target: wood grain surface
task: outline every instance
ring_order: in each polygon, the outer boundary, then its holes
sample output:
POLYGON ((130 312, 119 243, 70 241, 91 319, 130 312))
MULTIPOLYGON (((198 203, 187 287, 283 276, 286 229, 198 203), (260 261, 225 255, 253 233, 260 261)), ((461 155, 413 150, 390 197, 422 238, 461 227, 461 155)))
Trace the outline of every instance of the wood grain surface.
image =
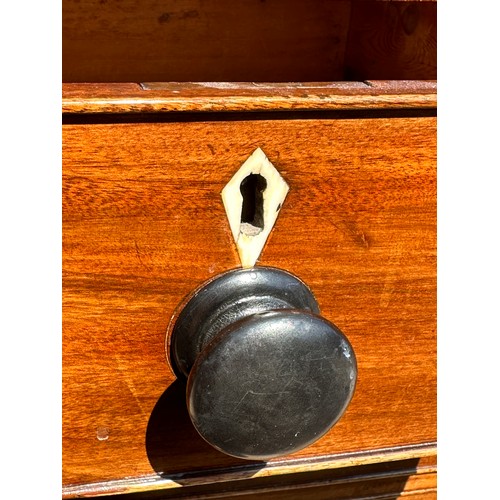
POLYGON ((176 498, 189 499, 244 498, 279 499, 296 500, 305 498, 343 500, 349 499, 394 500, 410 495, 414 498, 430 500, 436 498, 437 485, 436 462, 435 459, 406 460, 361 466, 319 470, 315 472, 299 472, 263 477, 255 477, 228 482, 219 481, 208 484, 136 492, 118 493, 101 497, 111 500, 168 500, 176 498))
POLYGON ((371 457, 376 461, 409 459, 434 453, 436 436, 436 118, 428 117, 288 119, 253 119, 250 113, 241 121, 206 118, 197 120, 65 124, 63 130, 63 482, 68 497, 92 490, 93 495, 120 491, 116 482, 141 483, 145 490, 163 486, 169 481, 188 485, 191 477, 208 481, 224 470, 242 480, 277 468, 326 463, 331 469, 371 457), (353 401, 339 423, 315 444, 292 456, 265 464, 234 459, 214 450, 195 433, 186 414, 183 385, 176 381, 166 359, 164 344, 169 321, 184 297, 202 282, 239 264, 220 196, 223 187, 255 147, 261 147, 290 185, 290 192, 259 263, 286 269, 298 275, 313 289, 324 316, 339 326, 350 339, 358 358, 359 378, 353 401))
POLYGON ((436 2, 405 1, 401 2, 334 0, 293 1, 289 0, 174 0, 119 0, 62 0, 62 70, 64 82, 223 81, 287 82, 380 79, 436 79, 436 2))
POLYGON ((423 2, 393 2, 363 1, 352 3, 349 32, 344 61, 344 78, 348 80, 371 79, 437 79, 437 3, 423 2))
POLYGON ((342 68, 349 20, 350 4, 349 0, 314 0, 310 2, 283 0, 264 1, 258 0, 177 0, 173 1, 143 0, 139 2, 132 0, 63 0, 63 82, 187 81, 280 81, 335 80, 342 79, 342 68))
POLYGON ((287 83, 218 83, 214 82, 180 83, 165 83, 161 82, 134 84, 63 84, 63 113, 148 113, 193 111, 197 112, 242 111, 283 111, 369 109, 436 108, 437 81, 396 80, 392 81, 287 83))

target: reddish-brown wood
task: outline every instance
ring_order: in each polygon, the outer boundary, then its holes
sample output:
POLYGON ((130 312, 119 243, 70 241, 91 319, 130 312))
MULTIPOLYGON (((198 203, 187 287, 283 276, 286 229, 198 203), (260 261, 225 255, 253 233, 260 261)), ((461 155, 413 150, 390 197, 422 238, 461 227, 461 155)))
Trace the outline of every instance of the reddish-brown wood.
POLYGON ((240 479, 295 466, 331 467, 408 458, 432 454, 436 436, 436 222, 435 117, 381 118, 253 119, 250 114, 242 121, 211 120, 209 115, 203 121, 69 124, 63 126, 63 482, 70 497, 90 487, 93 494, 120 491, 114 482, 124 479, 145 489, 165 487, 170 478, 202 477, 207 483, 224 469, 240 479), (291 457, 265 465, 235 459, 212 450, 191 428, 183 403, 183 391, 167 364, 164 345, 168 324, 182 298, 207 278, 239 265, 220 197, 221 189, 249 154, 259 145, 290 184, 290 192, 259 263, 291 270, 312 287, 324 314, 344 331, 354 346, 359 364, 359 380, 354 399, 340 422, 318 442, 291 457))
POLYGON ((382 474, 369 477, 357 477, 298 485, 285 486, 281 488, 263 488, 252 491, 238 492, 237 497, 234 492, 222 493, 218 492, 207 498, 265 498, 269 500, 301 500, 305 498, 313 498, 317 500, 343 500, 347 498, 361 498, 370 500, 403 498, 410 493, 412 499, 416 497, 420 500, 436 500, 437 482, 435 472, 424 472, 410 476, 390 474, 382 474))
POLYGON ((119 2, 104 0, 63 0, 63 82, 183 81, 280 81, 333 80, 342 79, 342 67, 349 20, 350 2, 346 0, 304 2, 247 0, 235 2, 231 0, 180 0, 159 2, 155 0, 123 0, 119 2))
POLYGON ((405 1, 401 2, 342 0, 316 0, 310 1, 266 0, 170 0, 160 2, 156 0, 122 0, 118 2, 105 0, 63 0, 62 70, 64 82, 222 81, 288 82, 379 79, 436 79, 436 2, 405 1))
POLYGON ((154 83, 132 84, 63 84, 63 113, 150 113, 176 111, 212 112, 217 111, 281 111, 361 109, 436 108, 436 81, 368 81, 366 82, 342 82, 285 84, 273 83, 154 83))
POLYGON ((266 477, 257 477, 229 482, 215 482, 211 484, 188 486, 151 491, 117 494, 107 498, 117 500, 165 500, 177 498, 189 499, 212 498, 275 498, 291 500, 307 498, 350 499, 392 499, 403 498, 407 495, 428 500, 436 498, 436 463, 426 464, 421 460, 406 460, 397 462, 324 470, 313 472, 296 472, 292 474, 274 475, 266 477))
POLYGON ((344 62, 345 71, 344 78, 348 80, 371 79, 407 80, 430 79, 437 79, 437 2, 391 2, 363 1, 353 3, 351 7, 350 27, 344 62))

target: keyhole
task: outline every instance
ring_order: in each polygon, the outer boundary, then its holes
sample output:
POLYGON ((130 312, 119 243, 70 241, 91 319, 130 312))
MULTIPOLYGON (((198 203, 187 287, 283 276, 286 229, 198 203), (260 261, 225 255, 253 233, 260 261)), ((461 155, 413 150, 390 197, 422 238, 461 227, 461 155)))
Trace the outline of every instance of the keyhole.
POLYGON ((267 181, 261 174, 250 174, 240 183, 240 189, 243 199, 241 215, 241 220, 240 231, 244 234, 251 236, 259 234, 264 228, 263 199, 263 194, 267 186, 267 181))

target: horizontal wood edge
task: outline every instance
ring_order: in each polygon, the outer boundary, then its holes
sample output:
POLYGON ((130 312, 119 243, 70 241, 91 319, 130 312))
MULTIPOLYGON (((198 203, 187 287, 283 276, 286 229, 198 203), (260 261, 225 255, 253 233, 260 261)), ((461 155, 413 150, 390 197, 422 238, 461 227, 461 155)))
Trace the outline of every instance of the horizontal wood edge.
POLYGON ((62 88, 62 113, 90 114, 95 113, 153 113, 176 112, 226 112, 257 111, 290 111, 359 109, 437 108, 437 86, 435 81, 398 81, 294 83, 234 83, 230 82, 164 83, 111 83, 107 84, 87 83, 63 83, 62 88))
MULTIPOLYGON (((339 478, 295 484, 264 487, 260 486, 252 490, 211 492, 203 495, 203 499, 216 498, 229 498, 248 497, 249 493, 254 498, 259 494, 263 499, 262 495, 300 490, 304 495, 308 489, 312 499, 315 494, 314 489, 324 487, 337 488, 343 484, 364 483, 376 480, 383 480, 406 477, 409 471, 390 471, 368 474, 356 475, 345 478, 339 478)), ((363 496, 361 500, 393 500, 395 494, 402 496, 429 494, 437 491, 437 466, 432 467, 428 466, 419 468, 412 473, 405 483, 403 490, 398 492, 377 494, 368 496, 363 496)), ((189 495, 184 498, 188 499, 201 498, 196 494, 193 496, 189 495)), ((123 499, 123 496, 118 497, 123 499)))
POLYGON ((380 2, 406 2, 429 3, 437 3, 437 0, 350 0, 355 3, 371 2, 375 1, 380 2))
MULTIPOLYGON (((234 468, 230 470, 223 470, 186 473, 173 475, 168 478, 156 475, 151 475, 135 478, 98 483, 63 486, 63 498, 77 498, 129 493, 135 493, 223 482, 235 481, 249 478, 249 472, 256 471, 250 476, 253 478, 274 476, 297 473, 310 472, 356 466, 435 456, 437 455, 437 444, 434 442, 415 445, 370 451, 347 453, 339 455, 310 459, 301 459, 282 462, 273 462, 261 468, 255 466, 234 468), (180 484, 177 480, 182 480, 182 484, 180 484)), ((427 466, 422 469, 425 473, 436 468, 427 466)))

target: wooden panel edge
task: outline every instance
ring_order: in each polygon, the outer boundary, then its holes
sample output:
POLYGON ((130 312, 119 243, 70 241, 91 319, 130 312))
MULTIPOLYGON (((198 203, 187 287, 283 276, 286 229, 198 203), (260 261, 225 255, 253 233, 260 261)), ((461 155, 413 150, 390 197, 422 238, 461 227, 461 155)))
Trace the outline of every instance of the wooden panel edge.
POLYGON ((371 1, 386 2, 406 2, 431 3, 437 3, 437 0, 351 0, 354 2, 358 2, 358 3, 371 1))
POLYGON ((437 104, 437 90, 435 81, 369 81, 365 82, 275 83, 262 84, 225 82, 167 83, 162 82, 138 84, 63 84, 62 113, 131 113, 261 111, 289 111, 359 109, 435 108, 437 104))
MULTIPOLYGON (((361 500, 394 500, 397 496, 399 498, 430 495, 437 491, 437 470, 428 468, 424 469, 419 468, 408 475, 409 471, 382 472, 370 474, 355 475, 344 478, 338 478, 287 485, 273 485, 269 487, 259 487, 249 490, 212 492, 203 495, 202 499, 241 498, 267 498, 263 495, 276 493, 295 492, 294 498, 301 498, 301 494, 311 498, 315 498, 316 488, 329 488, 333 498, 349 498, 361 500), (391 493, 371 494, 367 496, 363 493, 362 497, 357 496, 348 497, 338 493, 340 487, 348 485, 363 484, 365 490, 367 483, 371 482, 393 480, 397 478, 407 479, 402 490, 397 489, 391 493)), ((191 499, 200 499, 198 495, 188 495, 182 498, 191 499)), ((125 500, 121 494, 118 498, 125 500)))
MULTIPOLYGON (((200 472, 196 471, 189 474, 179 474, 168 477, 161 477, 157 475, 142 476, 138 478, 89 484, 63 486, 63 499, 130 493, 137 493, 222 482, 236 481, 250 478, 248 473, 252 473, 251 478, 259 478, 289 474, 308 472, 357 466, 436 456, 437 452, 437 444, 433 442, 414 445, 369 451, 348 453, 312 459, 302 459, 279 462, 272 462, 261 468, 255 466, 234 468, 230 470, 224 470, 200 472), (182 480, 182 485, 177 481, 182 480)), ((436 469, 431 466, 427 466, 422 469, 427 472, 431 472, 436 469)))

